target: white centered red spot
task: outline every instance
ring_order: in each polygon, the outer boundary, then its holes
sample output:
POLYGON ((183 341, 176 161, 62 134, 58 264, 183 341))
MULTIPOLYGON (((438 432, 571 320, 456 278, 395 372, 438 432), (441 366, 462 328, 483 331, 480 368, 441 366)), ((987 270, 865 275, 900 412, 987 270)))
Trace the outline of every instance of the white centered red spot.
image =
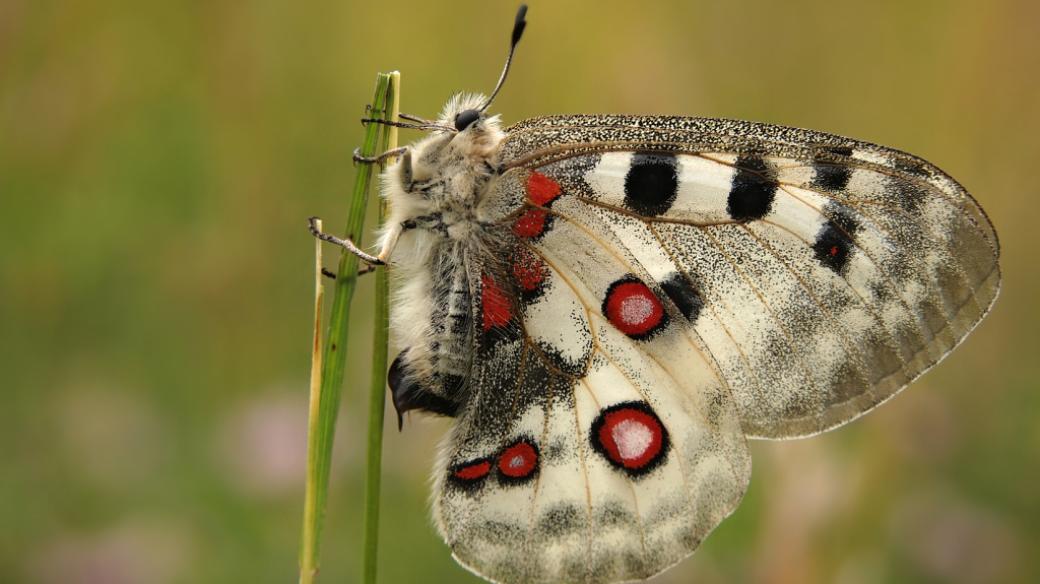
POLYGON ((634 338, 644 338, 657 331, 666 322, 666 315, 660 301, 650 288, 640 281, 631 277, 627 277, 613 283, 608 289, 603 305, 603 313, 614 326, 627 335, 634 338))
POLYGON ((660 420, 650 407, 644 402, 628 402, 612 406, 603 411, 593 424, 591 439, 594 448, 616 467, 624 470, 630 474, 637 475, 651 470, 664 456, 667 450, 667 434, 660 420))
POLYGON ((531 477, 538 468, 538 453, 535 447, 526 440, 521 440, 503 450, 498 459, 498 469, 505 479, 519 480, 531 477))

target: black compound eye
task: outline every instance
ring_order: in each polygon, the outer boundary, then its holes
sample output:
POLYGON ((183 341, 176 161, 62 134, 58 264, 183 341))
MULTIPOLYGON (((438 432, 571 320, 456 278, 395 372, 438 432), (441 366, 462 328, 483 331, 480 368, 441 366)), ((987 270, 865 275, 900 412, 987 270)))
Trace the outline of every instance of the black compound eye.
POLYGON ((481 114, 477 109, 470 109, 461 112, 457 115, 454 122, 455 128, 459 131, 463 131, 479 119, 481 114))

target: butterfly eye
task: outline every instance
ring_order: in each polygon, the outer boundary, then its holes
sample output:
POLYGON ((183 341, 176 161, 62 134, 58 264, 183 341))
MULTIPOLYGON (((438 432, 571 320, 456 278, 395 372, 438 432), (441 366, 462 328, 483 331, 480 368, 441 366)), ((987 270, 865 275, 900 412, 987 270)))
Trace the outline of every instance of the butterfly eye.
POLYGON ((454 123, 456 129, 461 132, 477 121, 480 117, 480 112, 474 108, 460 112, 456 117, 454 123))

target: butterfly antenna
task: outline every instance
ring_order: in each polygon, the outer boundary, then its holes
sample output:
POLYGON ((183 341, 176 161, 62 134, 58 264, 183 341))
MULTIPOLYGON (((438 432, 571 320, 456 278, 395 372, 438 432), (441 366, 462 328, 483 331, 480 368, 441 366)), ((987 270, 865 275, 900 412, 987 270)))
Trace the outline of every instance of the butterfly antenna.
POLYGON ((518 10, 511 36, 511 43, 509 52, 501 75, 492 93, 485 103, 480 107, 479 111, 483 112, 489 107, 502 87, 509 71, 516 47, 521 38, 526 26, 526 22, 525 18, 527 10, 527 4, 521 4, 518 10))

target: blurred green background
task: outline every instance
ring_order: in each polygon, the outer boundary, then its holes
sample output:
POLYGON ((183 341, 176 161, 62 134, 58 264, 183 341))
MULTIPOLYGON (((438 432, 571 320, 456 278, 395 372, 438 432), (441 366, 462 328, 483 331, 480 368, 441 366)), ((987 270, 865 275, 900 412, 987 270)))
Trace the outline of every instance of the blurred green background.
MULTIPOLYGON (((337 231, 344 222, 362 111, 378 71, 402 70, 404 111, 433 116, 453 90, 488 91, 497 77, 516 5, 512 2, 245 2, 0 0, 0 518, 0 582, 85 583, 294 582, 302 502, 313 251, 303 218, 318 213, 337 231)), ((953 356, 892 403, 840 431, 805 441, 754 444, 755 476, 744 504, 692 557, 657 582, 1034 582, 1040 580, 1040 376, 1036 206, 1040 155, 1040 4, 1029 0, 892 1, 534 2, 510 81, 495 106, 508 123, 541 114, 585 112, 654 113, 743 118, 831 131, 908 150, 936 163, 959 179, 987 209, 1003 241, 1004 291, 992 314, 953 356)), ((382 582, 475 582, 453 562, 428 521, 428 477, 443 420, 410 420, 403 433, 387 431, 381 558, 382 582)), ((339 430, 322 574, 324 583, 355 582, 359 576, 361 468, 372 296, 368 281, 356 297, 351 361, 339 430)))

